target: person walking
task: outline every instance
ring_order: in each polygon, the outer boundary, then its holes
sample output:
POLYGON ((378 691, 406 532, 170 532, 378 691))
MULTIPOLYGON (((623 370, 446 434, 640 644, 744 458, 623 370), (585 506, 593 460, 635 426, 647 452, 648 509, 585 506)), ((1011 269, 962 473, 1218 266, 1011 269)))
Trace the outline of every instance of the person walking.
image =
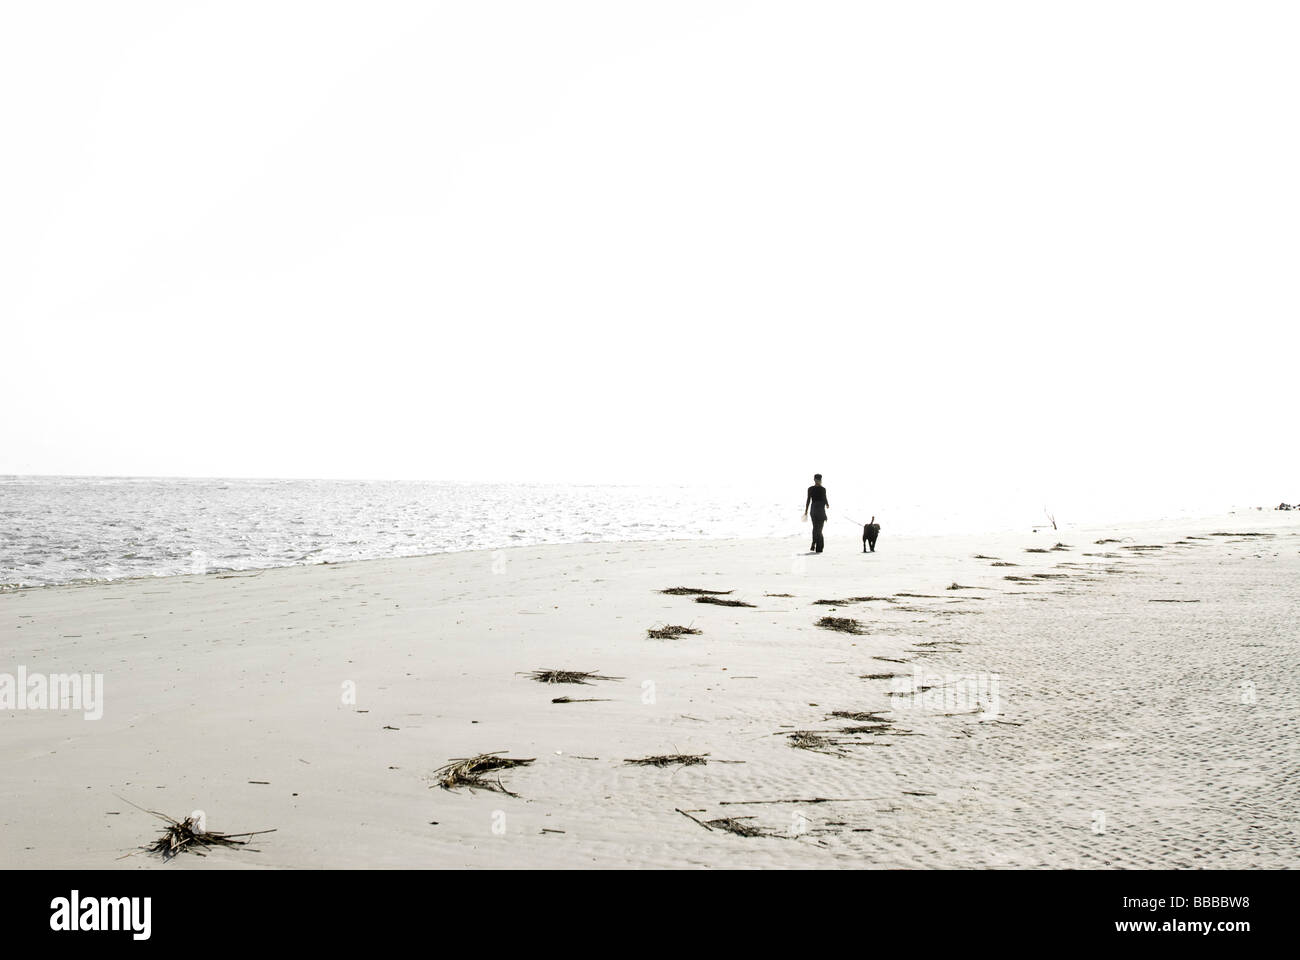
POLYGON ((822 484, 822 474, 814 474, 814 485, 808 488, 804 514, 806 519, 811 511, 812 527, 812 552, 821 553, 824 547, 823 526, 827 518, 826 511, 829 505, 827 491, 822 484))

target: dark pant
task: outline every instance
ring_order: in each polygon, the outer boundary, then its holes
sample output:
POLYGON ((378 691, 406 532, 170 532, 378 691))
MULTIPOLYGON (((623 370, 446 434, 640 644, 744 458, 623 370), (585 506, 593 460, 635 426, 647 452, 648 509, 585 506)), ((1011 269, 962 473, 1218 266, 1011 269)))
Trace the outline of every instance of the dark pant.
POLYGON ((812 544, 811 548, 814 552, 821 553, 824 547, 824 542, 822 529, 826 519, 825 515, 818 516, 815 513, 812 517, 812 544))

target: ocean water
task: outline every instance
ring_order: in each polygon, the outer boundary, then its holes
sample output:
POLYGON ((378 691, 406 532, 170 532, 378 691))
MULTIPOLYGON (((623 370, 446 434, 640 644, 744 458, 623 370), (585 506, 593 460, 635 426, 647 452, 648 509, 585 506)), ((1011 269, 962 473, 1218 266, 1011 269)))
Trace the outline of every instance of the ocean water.
MULTIPOLYGON (((212 572, 419 555, 449 551, 572 542, 779 537, 808 532, 800 518, 805 481, 789 484, 792 489, 743 490, 706 486, 628 486, 369 481, 47 477, 0 477, 0 590, 75 582, 212 572)), ((882 536, 1021 529, 1046 522, 1041 508, 1018 498, 998 502, 985 498, 975 511, 955 504, 894 502, 870 507, 881 515, 882 536)), ((832 488, 830 537, 844 533, 846 522, 869 520, 863 504, 845 500, 832 488)))
POLYGON ((793 506, 717 489, 661 487, 365 481, 31 477, 0 477, 0 589, 66 583, 419 555, 449 551, 550 543, 775 536, 790 530, 793 506))

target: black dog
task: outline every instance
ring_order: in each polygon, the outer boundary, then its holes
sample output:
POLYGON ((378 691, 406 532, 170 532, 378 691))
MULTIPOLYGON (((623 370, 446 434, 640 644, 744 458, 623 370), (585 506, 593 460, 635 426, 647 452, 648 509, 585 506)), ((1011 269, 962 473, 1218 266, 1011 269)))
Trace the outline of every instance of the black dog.
POLYGON ((880 529, 880 525, 875 522, 875 517, 873 516, 868 524, 864 525, 863 532, 863 552, 868 552, 868 545, 870 548, 870 552, 875 552, 875 548, 880 529))

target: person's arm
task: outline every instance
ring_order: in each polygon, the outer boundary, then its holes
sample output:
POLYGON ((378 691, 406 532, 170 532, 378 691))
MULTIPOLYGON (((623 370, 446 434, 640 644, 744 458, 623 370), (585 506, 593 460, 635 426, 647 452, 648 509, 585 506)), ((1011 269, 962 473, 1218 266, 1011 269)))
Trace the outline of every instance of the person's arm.
POLYGON ((812 489, 810 488, 807 493, 805 505, 804 512, 806 515, 809 511, 812 499, 812 489))

